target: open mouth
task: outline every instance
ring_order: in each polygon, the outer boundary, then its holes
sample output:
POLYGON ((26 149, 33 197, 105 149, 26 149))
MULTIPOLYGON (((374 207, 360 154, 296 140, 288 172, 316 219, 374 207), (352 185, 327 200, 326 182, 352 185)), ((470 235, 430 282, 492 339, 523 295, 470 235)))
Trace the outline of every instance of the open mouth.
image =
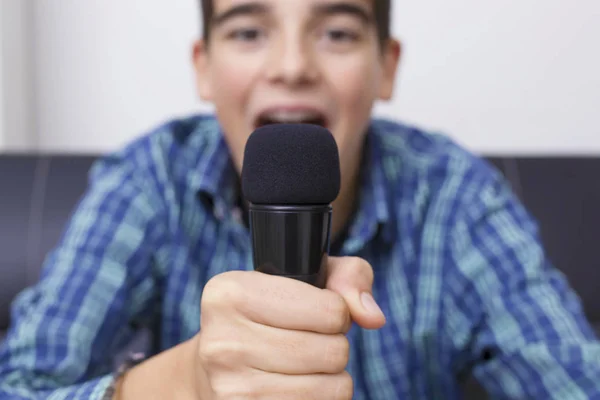
POLYGON ((327 119, 325 115, 317 111, 296 111, 292 112, 286 111, 277 111, 273 112, 266 112, 259 115, 255 124, 256 128, 272 124, 309 124, 318 125, 323 127, 327 127, 327 119))

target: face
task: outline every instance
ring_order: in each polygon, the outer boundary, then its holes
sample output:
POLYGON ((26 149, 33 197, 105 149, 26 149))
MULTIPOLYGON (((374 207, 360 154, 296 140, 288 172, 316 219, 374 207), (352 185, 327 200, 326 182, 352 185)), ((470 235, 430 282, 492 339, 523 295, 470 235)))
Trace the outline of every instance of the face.
POLYGON ((200 41, 195 45, 194 56, 199 94, 204 100, 212 102, 237 167, 240 171, 247 137, 259 126, 270 123, 287 122, 313 123, 325 126, 333 133, 339 148, 342 175, 359 162, 359 155, 374 103, 377 99, 388 100, 392 94, 400 50, 399 43, 391 40, 382 46, 378 40, 372 9, 373 0, 213 0, 214 14, 209 42, 200 41))

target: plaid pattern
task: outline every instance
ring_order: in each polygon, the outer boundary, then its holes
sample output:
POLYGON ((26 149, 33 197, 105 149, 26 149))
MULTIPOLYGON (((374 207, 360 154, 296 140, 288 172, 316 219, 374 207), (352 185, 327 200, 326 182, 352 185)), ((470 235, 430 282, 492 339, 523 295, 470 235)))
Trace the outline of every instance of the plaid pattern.
MULTIPOLYGON (((375 269, 374 295, 389 319, 385 327, 375 332, 354 328, 348 333, 352 348, 348 369, 355 381, 355 399, 460 399, 460 382, 473 374, 494 398, 575 399, 600 398, 600 347, 584 315, 578 298, 569 288, 563 276, 544 257, 535 224, 496 171, 445 137, 388 121, 374 120, 370 128, 359 207, 344 239, 333 253, 364 257, 375 269)), ((48 255, 40 283, 22 292, 12 305, 13 323, 6 340, 0 348, 0 399, 100 399, 111 382, 114 356, 131 340, 137 325, 149 326, 157 337, 152 353, 163 351, 193 336, 199 330, 200 298, 204 284, 212 277, 228 270, 252 270, 250 238, 237 209, 238 181, 216 120, 209 116, 196 116, 168 123, 122 150, 98 161, 90 173, 90 185, 57 247, 48 255)))

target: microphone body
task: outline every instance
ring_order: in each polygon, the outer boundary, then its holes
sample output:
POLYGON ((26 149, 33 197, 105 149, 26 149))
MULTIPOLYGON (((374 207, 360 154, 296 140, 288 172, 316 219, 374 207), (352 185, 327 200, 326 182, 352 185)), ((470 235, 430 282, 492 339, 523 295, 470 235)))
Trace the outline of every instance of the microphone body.
POLYGON ((249 209, 250 226, 252 235, 253 259, 255 270, 268 274, 283 276, 299 280, 320 288, 325 287, 327 273, 326 269, 329 250, 332 213, 332 207, 328 205, 260 205, 250 204, 249 209))

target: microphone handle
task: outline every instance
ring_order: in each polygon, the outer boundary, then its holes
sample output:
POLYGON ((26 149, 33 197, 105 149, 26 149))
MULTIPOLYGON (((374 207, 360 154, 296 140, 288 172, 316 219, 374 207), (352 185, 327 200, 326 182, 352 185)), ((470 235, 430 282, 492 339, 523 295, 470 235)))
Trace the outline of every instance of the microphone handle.
POLYGON ((254 269, 267 274, 283 276, 299 280, 320 288, 325 288, 327 273, 327 260, 329 251, 332 210, 331 205, 302 206, 250 205, 249 210, 250 227, 252 235, 252 241, 254 269))

